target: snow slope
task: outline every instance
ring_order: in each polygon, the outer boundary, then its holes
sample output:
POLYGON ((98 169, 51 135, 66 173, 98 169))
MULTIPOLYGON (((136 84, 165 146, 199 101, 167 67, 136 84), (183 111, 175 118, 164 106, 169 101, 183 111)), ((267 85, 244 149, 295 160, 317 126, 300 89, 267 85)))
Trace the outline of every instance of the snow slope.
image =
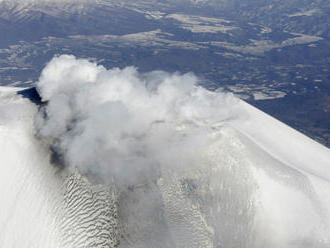
POLYGON ((55 188, 59 187, 53 168, 49 165, 49 154, 36 140, 33 136, 34 132, 32 128, 33 121, 32 117, 36 111, 35 106, 27 101, 22 99, 14 93, 18 89, 14 89, 1 87, 0 94, 1 95, 0 106, 1 111, 0 124, 1 176, 0 182, 1 202, 0 221, 1 225, 0 244, 1 247, 58 247, 56 226, 53 216, 55 210, 57 194, 55 188))
POLYGON ((70 175, 60 172, 58 168, 50 164, 50 154, 35 136, 35 132, 33 128, 34 116, 37 110, 37 106, 15 94, 20 88, 1 87, 0 92, 0 136, 1 162, 0 191, 1 198, 0 217, 0 246, 9 248, 14 247, 45 247, 49 248, 62 247, 107 247, 103 244, 109 244, 111 228, 110 218, 112 206, 108 207, 110 203, 108 191, 99 186, 90 185, 86 180, 74 173, 70 175), (95 232, 95 226, 103 227, 104 231, 100 233, 95 232), (98 246, 91 245, 97 240, 98 246), (92 225, 86 225, 87 221, 92 225))
POLYGON ((202 150, 204 162, 187 170, 179 170, 175 167, 164 167, 155 173, 153 178, 145 179, 125 189, 117 188, 115 184, 100 185, 91 182, 96 178, 83 176, 77 171, 72 171, 60 168, 50 163, 50 153, 46 144, 35 136, 34 117, 39 108, 16 94, 17 88, 1 87, 0 92, 0 193, 1 197, 0 214, 0 247, 137 247, 313 247, 330 247, 330 153, 328 149, 244 102, 239 100, 224 105, 230 116, 222 121, 210 125, 206 122, 200 125, 209 125, 212 142, 202 150))

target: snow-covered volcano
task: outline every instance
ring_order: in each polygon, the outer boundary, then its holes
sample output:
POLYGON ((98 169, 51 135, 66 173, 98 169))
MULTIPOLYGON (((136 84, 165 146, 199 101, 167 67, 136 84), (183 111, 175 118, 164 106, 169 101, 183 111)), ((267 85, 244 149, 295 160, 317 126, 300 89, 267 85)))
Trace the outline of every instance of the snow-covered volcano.
POLYGON ((71 56, 61 56, 52 60, 44 70, 36 86, 45 104, 38 106, 17 94, 18 88, 0 88, 0 147, 1 159, 0 190, 1 194, 0 229, 0 247, 208 247, 330 247, 330 153, 328 149, 244 102, 222 92, 214 93, 195 86, 196 78, 190 74, 183 75, 154 72, 141 75, 133 68, 107 70, 85 60, 79 60, 71 56))

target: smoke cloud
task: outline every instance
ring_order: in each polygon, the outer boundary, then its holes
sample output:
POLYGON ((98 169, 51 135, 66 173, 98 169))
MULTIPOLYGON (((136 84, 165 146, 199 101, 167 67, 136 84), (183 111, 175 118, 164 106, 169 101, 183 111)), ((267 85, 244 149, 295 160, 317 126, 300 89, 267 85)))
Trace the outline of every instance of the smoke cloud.
POLYGON ((202 151, 209 142, 212 126, 217 125, 226 119, 235 116, 235 104, 239 101, 231 95, 211 92, 197 86, 197 78, 192 74, 169 73, 157 71, 141 75, 134 66, 123 69, 116 68, 108 70, 101 66, 83 59, 77 59, 73 56, 64 55, 54 58, 44 69, 37 85, 38 90, 43 100, 48 102, 43 113, 38 116, 36 123, 39 135, 49 142, 62 159, 65 166, 72 169, 77 168, 83 173, 92 174, 107 182, 114 179, 119 183, 134 183, 137 179, 145 176, 163 167, 171 167, 177 170, 186 170, 200 162, 202 151))

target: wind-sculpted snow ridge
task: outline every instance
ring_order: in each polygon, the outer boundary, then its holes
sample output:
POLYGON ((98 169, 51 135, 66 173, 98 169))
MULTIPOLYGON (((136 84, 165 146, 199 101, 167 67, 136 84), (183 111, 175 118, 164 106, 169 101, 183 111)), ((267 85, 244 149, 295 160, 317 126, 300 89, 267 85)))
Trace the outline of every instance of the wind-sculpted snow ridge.
POLYGON ((1 160, 0 189, 2 200, 0 215, 0 247, 119 247, 124 248, 167 247, 261 248, 330 247, 330 150, 231 95, 219 92, 210 92, 196 85, 198 79, 192 74, 170 74, 161 71, 141 74, 134 68, 108 69, 90 62, 66 55, 53 59, 44 69, 37 85, 43 104, 38 106, 16 94, 16 89, 0 88, 0 136, 1 160))
POLYGON ((66 185, 64 197, 64 213, 60 223, 62 238, 61 247, 116 247, 118 244, 118 233, 117 202, 115 194, 112 190, 100 185, 93 185, 84 178, 77 172, 69 176, 66 181, 66 185))

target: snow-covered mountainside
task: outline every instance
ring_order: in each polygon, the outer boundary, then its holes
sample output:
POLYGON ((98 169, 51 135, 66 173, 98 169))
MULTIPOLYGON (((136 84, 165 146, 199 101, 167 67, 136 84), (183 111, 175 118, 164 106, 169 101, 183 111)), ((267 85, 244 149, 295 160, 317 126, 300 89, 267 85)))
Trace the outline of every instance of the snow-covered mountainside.
POLYGON ((0 155, 1 159, 0 188, 1 201, 0 212, 0 247, 125 247, 236 247, 293 247, 330 247, 330 150, 235 97, 220 92, 216 93, 194 86, 196 79, 192 74, 183 75, 158 72, 140 74, 133 68, 107 70, 93 63, 70 56, 62 56, 53 59, 42 72, 37 87, 44 104, 40 107, 18 94, 19 88, 0 87, 0 155))

